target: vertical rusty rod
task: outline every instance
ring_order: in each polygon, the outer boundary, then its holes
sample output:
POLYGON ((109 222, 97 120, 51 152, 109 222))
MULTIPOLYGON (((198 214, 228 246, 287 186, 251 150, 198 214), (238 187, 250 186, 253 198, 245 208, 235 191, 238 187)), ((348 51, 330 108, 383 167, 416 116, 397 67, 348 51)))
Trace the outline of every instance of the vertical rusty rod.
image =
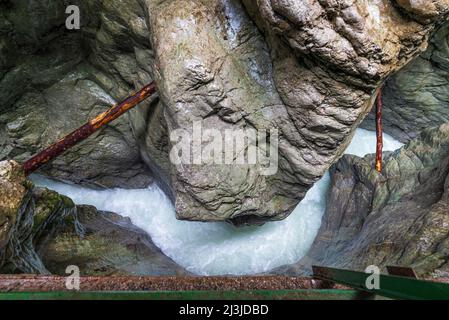
POLYGON ((113 121, 132 108, 153 94, 157 91, 155 83, 153 82, 140 89, 141 90, 130 96, 122 102, 113 106, 108 110, 102 113, 82 126, 34 156, 22 165, 26 175, 30 174, 37 170, 38 168, 52 160, 63 153, 67 150, 88 137, 105 125, 113 121))
POLYGON ((380 88, 377 95, 376 108, 376 160, 375 167, 378 172, 382 172, 382 158, 383 142, 382 121, 382 88, 380 88))

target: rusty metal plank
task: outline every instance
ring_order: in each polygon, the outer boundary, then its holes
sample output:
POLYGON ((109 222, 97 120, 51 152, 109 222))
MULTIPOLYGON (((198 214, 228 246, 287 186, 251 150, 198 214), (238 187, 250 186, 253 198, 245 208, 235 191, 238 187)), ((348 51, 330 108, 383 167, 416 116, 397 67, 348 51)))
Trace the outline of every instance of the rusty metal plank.
POLYGON ((18 292, 0 293, 0 300, 347 300, 364 299, 368 297, 355 290, 341 290, 337 289, 321 290, 309 289, 311 290, 265 290, 243 291, 166 291, 144 292, 109 292, 105 291, 93 292, 79 292, 75 291, 69 292, 18 292))
MULTIPOLYGON (((242 276, 238 277, 234 276, 225 277, 221 276, 204 277, 184 276, 162 276, 158 277, 142 276, 99 276, 95 277, 80 277, 80 287, 81 291, 179 291, 220 290, 224 291, 237 290, 297 290, 320 289, 349 289, 349 288, 331 283, 326 281, 318 280, 307 277, 267 276, 242 276)), ((4 275, 0 277, 0 292, 35 292, 58 291, 66 291, 66 277, 58 276, 14 275, 4 275)))

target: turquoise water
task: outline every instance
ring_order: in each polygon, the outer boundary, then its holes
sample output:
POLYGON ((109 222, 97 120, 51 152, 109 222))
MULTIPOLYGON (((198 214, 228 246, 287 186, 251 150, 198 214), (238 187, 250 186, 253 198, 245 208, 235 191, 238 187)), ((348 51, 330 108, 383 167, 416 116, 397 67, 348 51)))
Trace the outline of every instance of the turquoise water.
MULTIPOLYGON (((65 184, 40 177, 32 177, 36 184, 50 188, 70 197, 78 204, 87 204, 96 206, 99 210, 112 211, 131 218, 133 223, 147 232, 152 238, 154 242, 165 254, 190 271, 202 275, 220 275, 229 274, 240 275, 261 273, 282 265, 296 262, 306 254, 318 232, 325 209, 326 195, 330 181, 330 177, 328 173, 309 191, 304 199, 287 219, 277 222, 271 222, 259 227, 236 228, 226 223, 207 223, 182 221, 176 220, 174 209, 170 201, 158 187, 152 186, 146 189, 128 190, 123 189, 93 190, 83 187, 65 184)), ((374 132, 358 129, 346 153, 355 154, 360 156, 375 152, 376 138, 374 132)), ((403 145, 396 141, 392 137, 384 135, 384 150, 394 151, 403 145)))

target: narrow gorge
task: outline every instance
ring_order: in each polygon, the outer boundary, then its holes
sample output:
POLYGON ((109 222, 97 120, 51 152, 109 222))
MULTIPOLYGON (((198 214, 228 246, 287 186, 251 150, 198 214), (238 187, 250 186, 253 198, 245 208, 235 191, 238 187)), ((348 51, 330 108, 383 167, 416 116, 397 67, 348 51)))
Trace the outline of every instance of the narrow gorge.
POLYGON ((0 273, 64 274, 67 265, 78 265, 84 275, 236 275, 262 274, 309 275, 313 264, 363 270, 369 265, 400 265, 413 267, 419 275, 449 275, 449 207, 447 201, 449 166, 449 0, 427 2, 402 0, 332 1, 224 0, 166 1, 144 0, 79 0, 69 1, 0 0, 0 203, 0 273), (19 165, 50 144, 154 80, 159 92, 47 165, 28 178, 19 165), (384 169, 379 173, 374 168, 376 144, 373 104, 381 87, 384 107, 384 169), (80 7, 81 23, 79 31, 66 29, 68 5, 80 7), (241 145, 236 139, 240 133, 253 133, 241 145), (258 150, 256 163, 239 162, 251 159, 251 150, 258 150), (183 150, 178 162, 173 159, 177 146, 183 150), (216 152, 230 146, 232 157, 216 152), (202 132, 199 142, 195 139, 198 129, 202 132))

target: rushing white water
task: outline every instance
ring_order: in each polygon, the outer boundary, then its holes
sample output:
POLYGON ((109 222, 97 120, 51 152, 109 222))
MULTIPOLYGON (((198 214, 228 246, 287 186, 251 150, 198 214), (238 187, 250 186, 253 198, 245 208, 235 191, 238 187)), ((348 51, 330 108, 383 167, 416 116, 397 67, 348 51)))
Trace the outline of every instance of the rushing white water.
MULTIPOLYGON (((91 204, 102 210, 115 212, 131 218, 133 223, 147 232, 155 243, 165 254, 190 271, 200 275, 249 274, 260 273, 285 264, 294 263, 304 256, 311 245, 318 231, 325 208, 325 198, 330 179, 327 172, 324 177, 309 191, 304 199, 287 219, 277 222, 271 222, 259 227, 250 227, 236 228, 226 223, 207 223, 182 221, 176 220, 173 206, 161 190, 156 185, 147 189, 133 190, 115 189, 99 191, 53 181, 37 176, 32 178, 36 184, 50 188, 70 197, 78 204, 91 204)), ((358 129, 347 152, 360 156, 375 152, 375 132, 358 129)), ((403 145, 386 134, 384 140, 384 150, 395 150, 403 145)))

